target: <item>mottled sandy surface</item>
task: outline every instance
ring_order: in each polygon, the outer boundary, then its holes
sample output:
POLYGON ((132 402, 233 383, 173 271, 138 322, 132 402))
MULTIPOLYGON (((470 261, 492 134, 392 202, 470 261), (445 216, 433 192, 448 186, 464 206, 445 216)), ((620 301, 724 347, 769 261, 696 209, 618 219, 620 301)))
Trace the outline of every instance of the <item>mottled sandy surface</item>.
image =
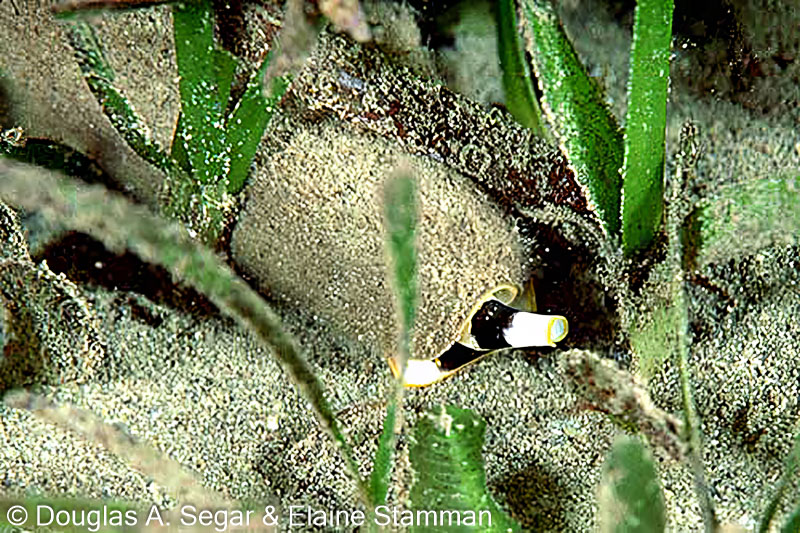
MULTIPOLYGON (((334 447, 266 349, 229 320, 213 312, 179 310, 132 293, 82 285, 81 290, 100 322, 106 357, 86 383, 40 386, 35 389, 53 400, 85 409, 176 460, 208 487, 230 498, 335 509, 354 504, 353 486, 334 447)), ((711 266, 704 273, 718 290, 699 284, 690 285, 693 372, 700 415, 704 420, 706 474, 721 521, 753 528, 772 491, 798 425, 800 281, 796 247, 768 249, 741 261, 711 266)), ((581 410, 565 382, 557 351, 542 353, 516 351, 495 356, 435 387, 409 391, 406 398, 406 429, 426 407, 447 404, 471 408, 488 423, 484 451, 489 486, 503 507, 534 531, 586 531, 592 528, 596 508, 595 491, 604 457, 618 429, 601 413, 581 410)), ((124 177, 136 196, 151 201, 161 178, 124 148, 116 138, 77 74, 59 29, 43 21, 42 5, 23 2, 20 15, 6 2, 0 3, 3 67, 16 80, 29 77, 12 95, 13 116, 27 129, 89 151, 95 138, 110 173, 124 177), (13 15, 34 29, 33 35, 5 22, 13 15), (29 43, 9 52, 9 40, 29 43), (61 80, 48 86, 41 80, 61 80)), ((673 143, 684 120, 692 118, 699 124, 705 149, 698 166, 699 178, 712 193, 716 186, 800 169, 797 93, 777 100, 764 84, 791 88, 792 67, 770 78, 760 78, 748 103, 696 93, 678 78, 671 96, 669 134, 673 143), (752 100, 780 107, 780 113, 753 109, 752 100)), ((97 444, 41 420, 27 412, 0 404, 0 493, 9 497, 70 495, 175 504, 171 491, 97 444)), ((369 472, 391 379, 379 348, 333 326, 309 304, 300 308, 291 301, 278 304, 288 329, 295 334, 329 393, 329 399, 347 431, 363 474, 369 472)), ((154 20, 155 36, 125 35, 127 18, 116 19, 117 31, 103 23, 109 49, 132 48, 130 78, 119 77, 162 143, 169 135, 175 96, 160 92, 161 85, 173 87, 165 10, 132 17, 140 30, 154 20), (159 80, 158 90, 144 88, 144 78, 159 80)), ((610 19, 581 33, 581 10, 567 7, 568 21, 582 53, 598 58, 590 67, 604 80, 615 111, 623 111, 627 33, 610 19)), ((699 531, 700 520, 689 468, 656 450, 672 531, 699 531)), ((679 389, 676 370, 669 364, 649 380, 650 391, 659 407, 680 413, 679 389)), ((400 499, 408 488, 407 433, 399 439, 401 459, 391 498, 400 499)), ((778 47, 762 38, 756 46, 778 47)), ((121 70, 128 62, 117 58, 115 64, 121 70)), ((691 68, 691 57, 677 67, 691 68)))

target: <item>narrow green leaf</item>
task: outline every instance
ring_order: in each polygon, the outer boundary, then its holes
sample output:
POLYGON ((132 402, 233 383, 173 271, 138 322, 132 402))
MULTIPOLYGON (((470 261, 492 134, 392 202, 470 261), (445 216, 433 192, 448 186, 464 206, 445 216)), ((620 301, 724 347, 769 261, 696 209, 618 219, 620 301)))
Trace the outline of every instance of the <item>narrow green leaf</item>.
POLYGON ((379 438, 378 445, 369 482, 369 488, 372 505, 373 508, 385 503, 388 491, 393 465, 395 442, 395 430, 397 418, 397 409, 398 405, 393 396, 391 403, 387 406, 387 412, 384 422, 382 432, 379 438))
POLYGON ((704 200, 691 215, 685 239, 687 243, 687 260, 690 266, 704 266, 710 263, 720 263, 745 255, 774 244, 794 244, 800 242, 800 176, 792 178, 766 179, 723 187, 713 193, 713 197, 704 200))
POLYGON ((663 264, 668 272, 666 279, 670 280, 667 290, 666 304, 672 306, 670 319, 673 323, 673 335, 666 339, 670 345, 664 348, 674 355, 679 377, 681 397, 683 408, 684 433, 687 461, 692 471, 694 486, 701 512, 705 533, 714 533, 718 531, 719 526, 714 503, 706 480, 703 453, 702 421, 699 415, 694 396, 694 386, 690 366, 691 349, 689 329, 689 303, 685 280, 686 272, 681 261, 684 255, 683 244, 680 235, 682 228, 680 212, 675 209, 679 203, 676 199, 685 189, 685 181, 691 173, 691 159, 693 135, 686 136, 682 133, 678 172, 675 179, 670 182, 671 208, 666 218, 667 248, 667 256, 663 264))
POLYGON ((638 0, 635 15, 631 53, 625 140, 625 154, 623 174, 623 194, 622 217, 623 249, 629 255, 648 247, 661 226, 663 209, 666 108, 669 73, 669 63, 673 7, 673 0, 638 0))
MULTIPOLYGON (((230 94, 231 86, 237 65, 237 61, 235 57, 227 51, 218 48, 214 50, 214 65, 216 81, 219 95, 219 101, 222 107, 223 111, 227 105, 230 94)), ((192 169, 183 139, 185 139, 186 133, 185 129, 186 125, 181 113, 179 117, 174 137, 172 141, 171 156, 186 172, 190 173, 192 169)))
POLYGON ((0 141, 0 154, 5 155, 15 160, 62 172, 67 175, 80 178, 86 181, 95 182, 99 181, 107 183, 111 182, 111 178, 88 156, 65 145, 46 139, 26 139, 23 144, 15 146, 9 145, 0 141))
POLYGON ((393 262, 393 272, 400 311, 402 326, 408 333, 412 329, 415 316, 417 287, 416 278, 416 257, 415 244, 417 219, 416 208, 416 186, 414 180, 409 176, 401 174, 387 181, 384 193, 385 212, 389 243, 389 248, 393 262))
POLYGON ((525 50, 518 22, 515 0, 500 0, 497 5, 498 49, 500 64, 503 74, 503 84, 507 108, 518 122, 532 130, 541 137, 546 137, 546 132, 541 121, 541 112, 534 89, 529 66, 525 54, 525 50))
POLYGON ((800 533, 800 503, 794 510, 789 517, 784 525, 781 529, 781 533, 800 533))
POLYGON ((603 533, 654 533, 665 531, 666 517, 662 493, 655 467, 646 449, 638 439, 627 437, 621 437, 616 440, 603 467, 603 474, 598 495, 599 510, 598 514, 599 530, 603 533))
MULTIPOLYGON (((410 342, 416 310, 417 284, 416 234, 417 220, 417 198, 416 185, 412 177, 402 170, 387 180, 384 192, 384 205, 387 233, 387 246, 393 268, 394 287, 401 318, 402 327, 397 366, 403 373, 411 350, 410 342)), ((388 405, 382 433, 380 437, 370 481, 370 492, 374 507, 385 503, 392 471, 395 443, 395 429, 399 412, 402 408, 402 401, 404 390, 403 375, 398 378, 388 405)))
MULTIPOLYGON (((766 533, 770 530, 770 526, 779 505, 784 495, 800 465, 800 432, 795 437, 795 441, 792 450, 785 460, 784 471, 777 486, 774 494, 764 511, 764 514, 758 528, 758 533, 766 533)), ((800 507, 798 507, 789 518, 782 530, 783 533, 791 532, 795 533, 800 530, 800 507)))
POLYGON ((623 138, 617 122, 603 99, 602 93, 596 82, 588 76, 548 0, 521 0, 523 27, 526 48, 532 61, 533 70, 543 92, 542 107, 553 132, 574 170, 578 182, 586 188, 590 200, 595 206, 607 232, 616 234, 620 227, 621 168, 623 161, 623 138))
POLYGON ((141 206, 135 206, 119 195, 115 195, 98 186, 79 187, 68 179, 57 179, 51 174, 36 168, 14 163, 5 158, 0 158, 0 197, 11 205, 39 211, 47 218, 88 234, 102 242, 108 249, 120 252, 128 248, 145 261, 163 266, 177 279, 182 280, 204 294, 221 310, 231 316, 265 343, 313 410, 321 427, 329 434, 342 455, 348 472, 357 485, 358 494, 365 506, 370 504, 368 487, 360 475, 350 447, 327 400, 323 386, 308 363, 293 337, 283 328, 280 318, 250 286, 240 278, 210 249, 200 245, 187 236, 185 230, 154 216, 141 206))
MULTIPOLYGON (((414 441, 410 454, 415 481, 411 491, 409 506, 412 511, 459 511, 462 519, 473 515, 476 521, 472 524, 449 525, 446 531, 520 531, 520 526, 500 509, 488 493, 485 482, 485 473, 481 454, 486 424, 469 410, 443 405, 440 409, 426 413, 418 422, 414 430, 414 441)), ((434 530, 417 520, 411 530, 416 531, 434 530)))
POLYGON ((289 85, 288 77, 281 77, 273 79, 269 97, 264 97, 262 80, 269 64, 272 54, 270 53, 256 73, 251 78, 244 93, 227 121, 227 141, 230 147, 230 163, 229 182, 227 187, 228 193, 235 193, 241 190, 244 184, 257 149, 269 121, 275 111, 276 107, 289 85))
POLYGON ((180 172, 175 164, 150 137, 147 127, 134 110, 123 94, 113 85, 114 75, 103 54, 102 48, 92 27, 83 21, 69 25, 69 37, 74 49, 82 73, 90 89, 97 99, 104 113, 124 139, 139 156, 168 174, 180 172))
POLYGON ((182 143, 192 170, 192 177, 202 183, 223 179, 228 173, 230 154, 226 148, 223 116, 225 103, 220 100, 221 92, 217 70, 215 63, 219 61, 214 39, 214 20, 211 0, 198 0, 177 5, 173 8, 173 24, 177 66, 180 78, 179 87, 181 102, 181 127, 175 142, 182 143))
POLYGON ((222 107, 223 113, 227 105, 230 94, 231 86, 237 66, 237 59, 229 51, 215 47, 214 52, 214 65, 216 81, 219 94, 219 101, 222 107))
POLYGON ((182 141, 185 137, 185 123, 181 112, 178 118, 177 124, 172 142, 171 151, 170 155, 175 161, 187 174, 187 176, 191 174, 192 168, 188 158, 188 154, 186 150, 186 144, 182 141))

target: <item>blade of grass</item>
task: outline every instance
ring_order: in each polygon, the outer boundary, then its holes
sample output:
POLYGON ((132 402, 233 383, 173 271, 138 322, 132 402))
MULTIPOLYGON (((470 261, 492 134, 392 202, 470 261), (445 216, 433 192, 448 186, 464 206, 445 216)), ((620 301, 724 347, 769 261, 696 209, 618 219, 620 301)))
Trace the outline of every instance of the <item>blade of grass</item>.
POLYGON ((388 404, 382 433, 380 437, 370 481, 370 493, 372 500, 372 509, 384 503, 387 495, 392 469, 395 444, 395 429, 404 393, 403 376, 411 350, 411 338, 416 311, 417 282, 416 249, 417 204, 416 184, 404 169, 387 182, 384 192, 384 205, 387 230, 387 246, 393 268, 394 287, 402 326, 397 364, 401 374, 398 378, 388 404))
POLYGON ((702 429, 701 420, 695 404, 689 359, 690 354, 689 333, 689 313, 686 289, 685 272, 683 268, 683 250, 681 237, 682 212, 680 199, 684 194, 687 182, 694 174, 694 159, 689 155, 692 150, 693 136, 682 134, 680 152, 677 159, 679 163, 674 179, 670 180, 669 201, 670 209, 666 216, 668 251, 666 264, 670 271, 670 302, 674 309, 674 334, 672 338, 673 345, 664 349, 675 355, 679 378, 684 424, 684 438, 687 448, 686 453, 693 475, 694 487, 699 503, 706 533, 715 533, 719 527, 713 500, 710 496, 705 474, 702 445, 702 429))
POLYGON ((603 466, 603 475, 598 493, 598 512, 599 532, 604 533, 655 533, 664 531, 666 524, 666 516, 663 497, 656 470, 651 457, 638 438, 622 437, 616 440, 603 466))
POLYGON ((664 183, 666 108, 669 74, 669 63, 673 6, 673 0, 638 0, 635 15, 631 53, 625 140, 625 153, 623 173, 622 234, 623 250, 629 256, 648 247, 652 242, 662 223, 664 183))
POLYGON ((218 92, 218 98, 224 112, 229 100, 231 86, 237 66, 237 58, 225 49, 215 48, 213 53, 215 74, 218 92))
POLYGON ((81 178, 87 181, 110 183, 111 179, 91 158, 65 145, 46 139, 34 139, 29 138, 20 146, 10 146, 0 143, 0 153, 16 160, 53 170, 59 171, 67 175, 81 178))
POLYGON ((174 136, 172 140, 170 155, 181 168, 185 171, 188 180, 192 170, 186 149, 186 144, 182 141, 185 137, 185 126, 182 112, 180 113, 178 119, 174 136))
POLYGON ((410 337, 415 318, 417 285, 416 280, 416 227, 417 223, 416 202, 416 186, 414 180, 403 169, 387 183, 384 196, 386 220, 390 252, 392 258, 395 289, 398 299, 403 334, 401 349, 407 357, 410 351, 410 337))
POLYGON ((0 157, 0 196, 10 204, 30 210, 38 210, 47 218, 88 234, 99 240, 108 248, 120 252, 128 248, 146 261, 163 266, 177 279, 182 279, 208 297, 219 309, 233 317, 265 343, 312 408, 320 425, 330 436, 342 455, 348 472, 356 484, 359 498, 368 506, 370 499, 367 485, 361 477, 351 449, 341 430, 329 404, 322 386, 294 340, 284 329, 276 313, 211 250, 192 241, 182 228, 150 214, 143 207, 132 205, 123 198, 97 186, 79 188, 71 181, 64 179, 58 180, 40 169, 13 163, 0 157))
MULTIPOLYGON (((217 82, 217 87, 219 95, 219 101, 223 107, 226 106, 230 95, 231 86, 237 65, 236 58, 226 50, 219 49, 215 49, 213 54, 215 74, 217 82)), ((172 140, 171 155, 181 166, 186 172, 191 172, 191 167, 183 140, 186 134, 186 124, 181 115, 178 120, 174 136, 172 140)))
POLYGON ((37 417, 57 426, 71 431, 85 438, 89 441, 99 443, 110 452, 122 458, 135 469, 153 478, 173 492, 181 502, 190 502, 205 506, 222 505, 231 503, 220 494, 204 487, 197 478, 181 465, 148 444, 138 441, 118 427, 108 424, 92 412, 68 405, 59 405, 44 397, 25 391, 13 391, 3 398, 4 403, 10 407, 29 411, 37 417))
MULTIPOLYGON (((469 410, 443 405, 437 412, 429 411, 422 416, 414 428, 414 444, 410 452, 412 467, 415 473, 415 481, 411 491, 409 506, 410 510, 439 511, 457 511, 478 513, 487 512, 491 515, 491 522, 482 524, 479 531, 520 531, 519 525, 499 508, 490 495, 486 487, 482 453, 486 423, 469 410)), ((455 527, 451 525, 447 531, 476 531, 474 527, 467 526, 455 527)), ((417 522, 411 531, 431 531, 417 522)))
POLYGON ((179 168, 150 137, 147 127, 134 110, 123 94, 113 85, 114 74, 104 57, 100 44, 92 27, 84 22, 78 22, 70 25, 68 34, 75 51, 79 66, 90 89, 97 99, 104 113, 131 148, 141 157, 166 173, 173 175, 181 173, 179 168))
POLYGON ((229 193, 237 193, 242 189, 257 149, 269 121, 289 84, 288 76, 276 78, 272 80, 269 97, 265 97, 263 93, 264 87, 262 82, 273 54, 269 53, 261 66, 248 82, 247 88, 233 111, 228 118, 227 125, 227 132, 231 153, 229 180, 227 187, 229 193))
POLYGON ((193 178, 202 183, 223 179, 227 175, 231 157, 224 138, 224 122, 223 117, 226 103, 219 98, 230 89, 220 89, 220 81, 215 63, 220 60, 215 44, 213 7, 210 0, 198 0, 177 5, 173 9, 173 25, 177 67, 180 78, 179 87, 181 102, 181 115, 180 128, 173 143, 182 143, 192 170, 193 178))
MULTIPOLYGON (((227 105, 230 93, 231 86, 237 65, 237 61, 235 57, 226 50, 218 49, 214 49, 214 66, 220 103, 223 107, 227 105)), ((186 135, 186 125, 181 112, 180 114, 174 136, 172 140, 171 153, 172 158, 189 174, 192 169, 186 149, 186 145, 183 141, 186 135)))
POLYGON ((796 533, 800 532, 800 505, 798 505, 791 514, 781 529, 781 533, 796 533))
POLYGON ((541 112, 534 89, 529 66, 525 57, 525 49, 519 27, 515 0, 498 0, 497 9, 498 49, 500 64, 503 74, 503 84, 507 108, 518 122, 527 127, 542 137, 547 137, 547 132, 541 122, 541 112))
POLYGON ((603 99, 602 93, 595 81, 588 76, 548 0, 520 0, 525 44, 542 93, 542 107, 553 133, 574 170, 578 182, 585 187, 608 233, 617 234, 620 228, 621 169, 623 161, 623 138, 617 122, 603 99))
MULTIPOLYGON (((764 511, 764 514, 759 524, 758 533, 766 533, 770 530, 770 526, 781 500, 784 495, 800 465, 800 432, 795 437, 795 441, 792 449, 785 461, 784 471, 777 486, 774 494, 764 511)), ((791 526, 800 524, 800 515, 797 509, 789 518, 781 531, 788 531, 796 533, 799 528, 791 526)))
POLYGON ((699 499, 706 533, 716 533, 718 526, 714 505, 709 493, 705 477, 702 447, 702 431, 701 420, 698 414, 694 399, 689 362, 688 330, 689 326, 688 311, 682 277, 673 300, 676 306, 682 311, 679 315, 680 322, 676 330, 676 335, 678 367, 684 416, 684 426, 688 450, 687 454, 693 471, 695 490, 699 499))

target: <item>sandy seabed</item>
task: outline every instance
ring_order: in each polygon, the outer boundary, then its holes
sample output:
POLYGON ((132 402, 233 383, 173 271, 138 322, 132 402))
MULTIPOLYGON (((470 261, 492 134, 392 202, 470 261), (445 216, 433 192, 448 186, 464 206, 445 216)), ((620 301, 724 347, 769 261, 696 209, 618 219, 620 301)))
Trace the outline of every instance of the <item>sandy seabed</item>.
MULTIPOLYGON (((294 505, 334 512, 355 510, 355 491, 338 453, 267 348, 196 295, 183 302, 163 293, 187 294, 169 282, 159 294, 102 285, 97 272, 76 284, 96 320, 104 351, 88 379, 60 384, 26 384, 51 402, 81 409, 171 459, 206 488, 226 498, 287 508, 294 505)), ((699 413, 703 420, 705 473, 721 521, 752 530, 773 491, 798 428, 800 329, 800 266, 795 246, 772 246, 740 258, 707 266, 702 275, 711 282, 688 284, 692 336, 691 365, 699 413)), ((411 479, 407 431, 427 408, 447 404, 471 409, 487 422, 484 452, 488 485, 500 506, 533 531, 586 531, 594 527, 601 467, 614 437, 621 432, 604 414, 580 409, 559 359, 561 351, 502 352, 433 387, 407 391, 404 428, 398 439, 399 460, 389 500, 403 501, 411 479)), ((713 68, 712 52, 676 50, 667 135, 672 147, 683 123, 690 118, 699 125, 704 150, 697 168, 699 186, 710 194, 723 185, 800 170, 798 71, 799 38, 768 30, 783 16, 751 2, 741 10, 752 24, 743 29, 763 70, 743 94, 714 79, 726 76, 713 68)), ((2 128, 20 125, 30 137, 49 137, 93 156, 133 199, 154 206, 161 177, 118 138, 81 78, 64 33, 39 1, 0 2, 0 68, 9 78, 2 128)), ((0 403, 0 494, 7 498, 77 496, 176 506, 174 490, 106 446, 24 409, 0 403)), ((362 475, 369 473, 392 380, 375 339, 346 330, 347 319, 329 315, 329 307, 283 299, 263 288, 304 350, 352 444, 362 475)), ((162 145, 167 145, 179 106, 168 8, 95 20, 120 84, 162 145)), ((565 23, 593 74, 602 79, 615 114, 623 115, 629 32, 598 7, 584 8, 563 4, 565 23)), ((672 531, 699 531, 701 522, 689 467, 655 450, 672 531)), ((120 260, 85 239, 64 240, 62 228, 45 227, 34 212, 21 217, 34 258, 53 260, 48 251, 72 258, 88 252, 102 264, 120 260)), ((324 141, 319 129, 336 128, 342 146, 361 146, 362 153, 396 154, 401 148, 332 119, 307 123, 285 110, 274 121, 285 134, 288 124, 324 141)), ((677 369, 665 364, 647 384, 658 407, 679 414, 681 409, 677 369)), ((163 275, 144 268, 130 270, 141 285, 163 283, 163 275)), ((314 265, 285 265, 292 283, 314 265)), ((347 277, 349 257, 341 257, 338 272, 347 277)), ((266 142, 259 155, 264 162, 275 147, 266 142)), ((338 238, 336 227, 322 229, 338 238)), ((579 338, 581 323, 570 327, 579 338)))

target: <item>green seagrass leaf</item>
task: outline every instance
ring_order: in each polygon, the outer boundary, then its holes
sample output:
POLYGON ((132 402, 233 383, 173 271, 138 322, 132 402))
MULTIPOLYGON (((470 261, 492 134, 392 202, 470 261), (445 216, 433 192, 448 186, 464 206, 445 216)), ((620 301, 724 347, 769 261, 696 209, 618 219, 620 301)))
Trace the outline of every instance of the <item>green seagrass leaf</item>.
MULTIPOLYGON (((410 497, 409 507, 412 511, 458 511, 462 520, 459 526, 449 525, 447 531, 520 531, 520 526, 497 506, 487 490, 482 455, 482 450, 486 424, 470 410, 443 405, 438 409, 427 412, 419 419, 413 433, 414 443, 411 448, 410 455, 415 478, 410 497), (474 514, 475 523, 470 525, 463 520, 474 514)), ((416 520, 412 531, 434 530, 416 520)))
MULTIPOLYGON (((384 192, 384 214, 387 230, 387 247, 391 260, 395 294, 400 311, 402 327, 398 357, 396 357, 397 367, 403 372, 411 350, 410 342, 416 310, 417 286, 417 259, 416 242, 417 212, 417 188, 413 178, 406 170, 401 170, 387 180, 384 192)), ((404 384, 401 375, 397 379, 394 390, 388 402, 387 412, 375 457, 369 488, 373 504, 377 506, 385 502, 392 473, 395 444, 395 428, 400 415, 404 390, 404 384)))
POLYGON ((643 444, 637 438, 621 437, 616 440, 604 464, 602 480, 598 494, 598 520, 600 533, 657 533, 665 530, 666 518, 662 493, 654 464, 643 444))
POLYGON ((227 141, 230 152, 230 166, 227 189, 229 193, 238 193, 243 187, 257 149, 266 128, 279 102, 289 85, 289 76, 284 76, 272 80, 269 95, 265 96, 263 92, 264 88, 262 81, 273 54, 269 54, 261 66, 254 74, 248 82, 247 88, 226 122, 227 141))
MULTIPOLYGON (((795 437, 794 445, 790 453, 785 460, 783 473, 776 487, 774 494, 768 503, 758 527, 757 533, 767 533, 782 499, 791 485, 800 464, 800 432, 795 437)), ((782 528, 780 533, 797 533, 800 529, 800 503, 798 503, 782 528)))
POLYGON ((627 115, 625 135, 625 155, 623 171, 622 238, 624 252, 628 255, 647 248, 652 242, 662 223, 664 184, 666 109, 669 74, 669 63, 673 6, 673 0, 639 0, 636 8, 631 52, 627 115))
POLYGON ((623 137, 617 122, 605 102, 601 90, 582 65, 556 14, 548 0, 520 0, 525 45, 542 93, 542 107, 553 133, 574 170, 578 181, 587 190, 589 199, 595 206, 607 232, 615 235, 620 229, 621 168, 623 161, 623 137))
POLYGON ((141 157, 168 174, 178 174, 180 170, 173 160, 166 155, 152 139, 145 124, 136 113, 127 99, 114 85, 114 72, 108 64, 103 53, 101 45, 92 27, 87 22, 77 22, 69 25, 68 35, 81 71, 91 91, 101 106, 104 113, 129 146, 141 157))
POLYGON ((540 136, 545 137, 546 133, 541 120, 541 111, 534 89, 530 70, 525 55, 525 48, 519 26, 516 0, 500 0, 497 5, 498 49, 500 64, 503 74, 503 84, 507 108, 518 122, 532 130, 540 136))
POLYGON ((179 87, 181 106, 180 125, 172 144, 181 143, 190 167, 193 179, 202 183, 213 182, 227 176, 230 163, 230 154, 226 143, 223 117, 226 103, 220 98, 229 91, 229 81, 227 90, 220 88, 220 77, 224 78, 229 66, 216 67, 217 62, 226 63, 220 57, 215 44, 213 7, 210 0, 198 0, 177 5, 173 9, 173 25, 177 67, 180 78, 179 87))

